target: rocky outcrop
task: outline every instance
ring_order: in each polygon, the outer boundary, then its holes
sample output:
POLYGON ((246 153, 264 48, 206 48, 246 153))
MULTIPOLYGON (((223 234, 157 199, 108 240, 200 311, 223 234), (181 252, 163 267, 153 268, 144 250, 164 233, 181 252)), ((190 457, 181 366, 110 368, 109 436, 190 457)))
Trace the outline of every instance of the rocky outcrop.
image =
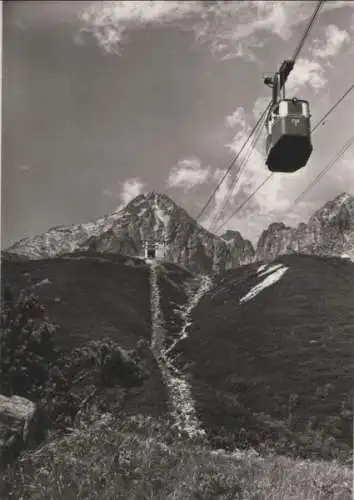
POLYGON ((333 200, 327 203, 313 214, 310 218, 307 224, 301 222, 297 228, 292 228, 280 223, 273 223, 262 234, 258 242, 256 252, 256 260, 269 261, 274 259, 279 255, 290 253, 299 253, 316 255, 321 256, 336 256, 345 258, 349 258, 354 261, 354 197, 346 193, 342 193, 333 200))
POLYGON ((43 419, 40 418, 40 413, 35 404, 27 399, 19 396, 6 397, 0 394, 0 469, 3 469, 10 463, 25 449, 37 445, 44 439, 45 435, 43 425, 43 419))
POLYGON ((240 232, 236 231, 228 230, 220 237, 227 243, 231 256, 231 268, 239 267, 247 264, 253 261, 255 257, 255 251, 252 244, 249 240, 245 240, 242 236, 240 232))

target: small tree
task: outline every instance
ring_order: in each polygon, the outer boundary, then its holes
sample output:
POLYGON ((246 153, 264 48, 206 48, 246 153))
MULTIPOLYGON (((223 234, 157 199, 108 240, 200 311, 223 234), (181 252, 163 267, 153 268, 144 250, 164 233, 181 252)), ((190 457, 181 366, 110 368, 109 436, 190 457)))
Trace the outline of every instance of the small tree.
POLYGON ((26 397, 35 397, 39 396, 44 385, 47 381, 51 367, 57 356, 54 344, 54 337, 55 325, 47 318, 44 308, 33 294, 29 294, 25 291, 21 291, 17 298, 12 298, 12 303, 4 299, 1 316, 0 351, 0 389, 2 393, 9 395, 15 394, 26 397))

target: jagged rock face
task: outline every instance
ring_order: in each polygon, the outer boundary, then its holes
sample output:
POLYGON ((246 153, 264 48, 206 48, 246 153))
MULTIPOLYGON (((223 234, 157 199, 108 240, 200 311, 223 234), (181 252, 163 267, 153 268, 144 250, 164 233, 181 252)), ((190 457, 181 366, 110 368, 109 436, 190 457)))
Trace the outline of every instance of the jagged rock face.
POLYGON ((275 223, 270 225, 262 234, 257 245, 256 256, 256 260, 270 261, 282 254, 297 252, 307 254, 312 254, 322 256, 340 256, 351 258, 354 262, 354 197, 343 193, 333 200, 327 203, 312 215, 307 224, 301 222, 297 228, 288 227, 281 223, 275 223))
POLYGON ((182 209, 173 202, 168 196, 155 193, 149 193, 135 198, 124 208, 98 220, 92 223, 81 224, 70 227, 58 227, 52 228, 46 233, 34 237, 21 240, 8 249, 9 254, 15 254, 31 259, 39 259, 58 256, 63 254, 77 251, 90 250, 108 253, 121 253, 127 255, 143 255, 144 251, 143 246, 145 241, 151 239, 165 244, 164 255, 165 259, 191 269, 196 272, 203 272, 218 271, 251 262, 254 256, 254 250, 250 242, 243 239, 240 233, 233 232, 233 238, 229 237, 228 241, 214 235, 203 228, 182 209))
POLYGON ((255 251, 252 244, 249 240, 245 240, 242 236, 240 232, 236 231, 228 230, 222 235, 222 239, 227 242, 229 250, 231 254, 231 264, 229 267, 233 268, 248 264, 248 263, 253 262, 255 255, 255 251))
POLYGON ((282 223, 272 223, 262 234, 257 244, 257 260, 268 261, 273 260, 277 255, 282 254, 286 252, 292 240, 292 228, 286 226, 282 223))
POLYGON ((118 253, 135 256, 144 255, 143 242, 151 239, 164 244, 164 259, 188 268, 196 272, 215 272, 248 264, 254 261, 270 261, 283 254, 296 252, 326 256, 345 256, 354 260, 354 197, 344 193, 327 203, 310 218, 307 224, 301 222, 297 228, 286 227, 283 223, 273 223, 262 233, 255 251, 250 241, 244 239, 238 231, 228 230, 220 237, 214 235, 202 227, 166 195, 154 193, 137 196, 124 208, 93 222, 66 227, 61 226, 52 228, 47 232, 34 237, 21 240, 8 249, 7 254, 12 258, 39 259, 58 256, 72 252, 89 250, 107 253, 118 253))

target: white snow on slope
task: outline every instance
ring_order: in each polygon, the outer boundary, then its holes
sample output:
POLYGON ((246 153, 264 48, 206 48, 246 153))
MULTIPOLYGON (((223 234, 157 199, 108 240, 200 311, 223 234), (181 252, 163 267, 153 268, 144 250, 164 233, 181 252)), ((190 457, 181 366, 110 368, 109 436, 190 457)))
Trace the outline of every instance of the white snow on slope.
POLYGON ((257 270, 257 273, 259 273, 265 270, 266 266, 266 264, 262 264, 257 270))
POLYGON ((276 264, 268 267, 268 270, 265 266, 265 269, 260 272, 259 276, 262 277, 270 273, 273 273, 275 270, 280 269, 284 266, 281 264, 276 264))
MULTIPOLYGON (((173 364, 164 347, 166 334, 163 315, 160 304, 160 293, 158 285, 158 263, 152 262, 150 267, 151 271, 151 303, 152 329, 151 350, 160 369, 163 378, 168 390, 171 408, 171 413, 178 431, 184 431, 191 437, 205 437, 205 432, 200 423, 196 413, 195 404, 191 392, 190 385, 186 379, 173 364)), ((200 301, 201 295, 201 289, 207 291, 205 281, 204 280, 196 294, 200 301)), ((184 325, 182 332, 178 337, 180 339, 185 333, 187 326, 184 325)), ((194 295, 191 301, 195 306, 197 302, 194 295)), ((191 307, 188 303, 186 310, 191 311, 191 307)))
POLYGON ((269 275, 261 282, 252 288, 245 296, 240 299, 240 304, 249 301, 257 295, 263 290, 268 287, 274 284, 281 279, 282 276, 284 275, 288 268, 284 266, 279 267, 275 270, 273 270, 273 273, 269 275))
POLYGON ((158 204, 157 197, 155 194, 154 201, 154 212, 156 221, 154 229, 155 233, 156 234, 158 230, 159 223, 157 222, 159 221, 163 224, 162 240, 166 242, 167 236, 167 231, 168 225, 170 221, 170 216, 163 211, 158 204))
POLYGON ((346 260, 353 261, 352 257, 348 254, 347 253, 343 253, 341 256, 342 259, 346 260))

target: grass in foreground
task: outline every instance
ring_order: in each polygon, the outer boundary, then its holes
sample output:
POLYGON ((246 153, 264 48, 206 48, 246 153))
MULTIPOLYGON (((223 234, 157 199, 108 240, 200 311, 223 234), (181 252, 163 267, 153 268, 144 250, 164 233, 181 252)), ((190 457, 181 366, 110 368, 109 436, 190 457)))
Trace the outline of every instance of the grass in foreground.
POLYGON ((334 499, 351 500, 352 471, 336 462, 329 462, 297 460, 276 456, 261 457, 254 452, 238 452, 231 455, 221 451, 212 451, 205 446, 175 438, 169 427, 151 419, 134 417, 126 421, 119 421, 107 415, 89 427, 80 427, 64 438, 50 442, 37 451, 26 453, 18 462, 16 467, 9 468, 1 479, 0 497, 21 499, 67 499, 138 500, 142 499, 167 500, 207 500, 212 499, 227 500, 300 499, 305 500, 334 499))

